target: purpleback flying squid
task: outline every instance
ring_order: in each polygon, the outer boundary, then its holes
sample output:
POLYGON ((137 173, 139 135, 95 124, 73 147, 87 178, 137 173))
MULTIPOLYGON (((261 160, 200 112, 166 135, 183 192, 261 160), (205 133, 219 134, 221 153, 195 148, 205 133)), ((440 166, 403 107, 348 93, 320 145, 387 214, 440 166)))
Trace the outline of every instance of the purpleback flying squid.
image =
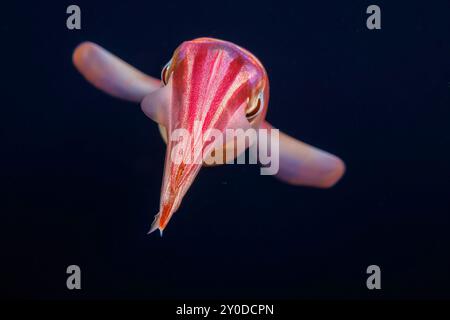
POLYGON ((209 38, 200 38, 183 42, 175 51, 172 57, 162 70, 161 79, 151 77, 133 67, 94 43, 86 42, 79 45, 74 51, 73 62, 81 74, 94 86, 112 96, 140 104, 143 111, 147 116, 159 124, 160 130, 167 146, 160 200, 160 207, 149 232, 159 229, 162 233, 203 165, 211 165, 207 158, 223 159, 212 164, 228 163, 241 153, 256 143, 270 150, 271 139, 247 139, 243 148, 237 148, 235 144, 237 137, 229 139, 217 139, 217 132, 224 135, 231 129, 241 132, 251 129, 277 132, 278 170, 275 177, 290 184, 326 188, 333 186, 342 176, 345 170, 345 166, 342 160, 331 154, 309 145, 274 129, 265 119, 269 100, 269 81, 266 71, 260 61, 248 51, 230 42, 209 38), (190 135, 189 143, 181 138, 180 131, 190 135), (216 131, 215 139, 211 138, 216 131))

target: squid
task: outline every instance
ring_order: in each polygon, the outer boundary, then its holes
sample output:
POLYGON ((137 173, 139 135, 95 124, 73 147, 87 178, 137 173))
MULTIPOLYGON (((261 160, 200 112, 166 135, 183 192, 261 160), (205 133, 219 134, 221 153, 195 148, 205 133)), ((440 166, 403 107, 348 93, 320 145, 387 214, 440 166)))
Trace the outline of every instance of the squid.
MULTIPOLYGON (((100 90, 112 96, 125 100, 140 103, 142 111, 159 125, 161 134, 167 145, 160 199, 160 206, 152 224, 149 233, 159 229, 161 234, 176 211, 202 166, 206 165, 204 154, 211 155, 222 152, 223 162, 214 164, 227 163, 238 155, 237 148, 226 141, 215 143, 199 137, 212 128, 222 133, 229 129, 256 129, 277 130, 265 120, 269 99, 269 82, 267 73, 261 62, 249 51, 233 43, 213 38, 198 38, 193 40, 183 42, 174 52, 172 57, 162 70, 160 79, 145 74, 93 42, 84 42, 78 45, 74 51, 72 58, 74 65, 87 81, 100 90), (177 129, 182 129, 192 135, 192 143, 178 143, 172 136, 177 129), (191 152, 196 161, 183 161, 183 153, 191 152), (172 161, 176 147, 182 161, 172 161)), ((336 184, 344 174, 345 168, 344 162, 336 156, 294 138, 279 131, 278 139, 279 169, 275 176, 288 184, 324 188, 329 188, 336 184)), ((244 149, 257 142, 248 140, 244 149)))

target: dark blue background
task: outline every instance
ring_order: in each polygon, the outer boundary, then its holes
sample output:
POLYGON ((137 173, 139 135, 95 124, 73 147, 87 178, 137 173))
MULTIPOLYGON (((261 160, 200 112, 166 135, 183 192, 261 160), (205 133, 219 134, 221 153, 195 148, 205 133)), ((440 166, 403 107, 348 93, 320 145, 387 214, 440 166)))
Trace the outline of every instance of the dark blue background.
POLYGON ((21 298, 409 298, 450 298, 450 150, 450 5, 448 1, 315 1, 262 3, 210 1, 206 3, 159 1, 91 3, 77 1, 82 10, 82 31, 66 30, 66 7, 73 2, 2 5, 1 30, 2 92, 0 114, 0 184, 1 296, 21 298), (285 185, 273 178, 260 176, 258 166, 229 166, 203 169, 163 236, 146 234, 158 208, 165 147, 156 125, 145 116, 137 105, 113 99, 90 86, 73 68, 70 55, 77 44, 85 40, 94 41, 151 75, 157 76, 180 42, 202 36, 216 37, 235 42, 257 55, 267 68, 272 86, 268 120, 289 134, 341 156, 347 164, 347 174, 337 186, 327 191, 285 185), (382 9, 382 30, 370 31, 365 27, 367 5, 377 3, 382 9), (366 290, 366 269, 369 264, 378 264, 382 271, 382 291, 366 290), (76 264, 82 268, 82 291, 66 290, 66 266, 76 264))

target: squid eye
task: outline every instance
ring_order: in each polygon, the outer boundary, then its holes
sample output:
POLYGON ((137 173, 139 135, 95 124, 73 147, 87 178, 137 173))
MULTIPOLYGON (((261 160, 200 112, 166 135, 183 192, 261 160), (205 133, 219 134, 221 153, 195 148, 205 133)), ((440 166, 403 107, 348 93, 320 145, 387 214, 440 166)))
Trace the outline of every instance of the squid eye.
POLYGON ((247 108, 246 113, 247 120, 251 121, 252 120, 262 111, 263 107, 263 92, 261 91, 252 104, 247 108))
POLYGON ((170 69, 172 60, 170 60, 163 68, 161 74, 161 80, 164 85, 167 85, 168 82, 171 74, 170 73, 170 69))

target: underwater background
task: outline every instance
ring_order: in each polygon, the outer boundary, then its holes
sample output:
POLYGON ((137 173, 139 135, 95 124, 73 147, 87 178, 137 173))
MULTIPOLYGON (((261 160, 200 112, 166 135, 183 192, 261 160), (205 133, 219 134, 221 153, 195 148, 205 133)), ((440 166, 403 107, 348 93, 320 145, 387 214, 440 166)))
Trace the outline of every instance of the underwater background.
POLYGON ((81 8, 82 30, 66 29, 66 9, 72 2, 4 4, 0 25, 2 44, 2 101, 0 111, 0 244, 0 296, 4 298, 152 298, 450 298, 450 3, 446 1, 361 1, 231 2, 227 1, 193 2, 156 1, 76 2, 81 8), (267 120, 288 134, 340 156, 348 166, 345 176, 334 188, 323 190, 290 186, 268 176, 260 176, 258 165, 234 165, 202 169, 162 237, 157 234, 146 235, 158 209, 165 148, 156 124, 146 117, 138 105, 111 98, 89 85, 71 64, 72 51, 81 41, 92 40, 150 75, 158 76, 180 42, 205 36, 232 41, 257 55, 269 73, 271 93, 267 120), (82 291, 66 289, 66 268, 73 263, 82 269, 82 291), (366 29, 366 8, 371 4, 380 5, 382 30, 366 29), (368 290, 366 268, 373 263, 381 267, 382 290, 368 290))

